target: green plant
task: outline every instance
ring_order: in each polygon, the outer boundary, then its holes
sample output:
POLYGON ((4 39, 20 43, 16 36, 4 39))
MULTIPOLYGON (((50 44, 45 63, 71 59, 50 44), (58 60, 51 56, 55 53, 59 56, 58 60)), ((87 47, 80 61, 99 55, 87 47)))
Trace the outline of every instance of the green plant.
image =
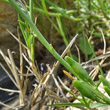
MULTIPOLYGON (((102 106, 109 106, 110 104, 110 98, 106 96, 102 93, 101 92, 98 88, 94 83, 91 78, 87 73, 86 70, 84 70, 82 66, 78 63, 69 57, 67 55, 65 58, 66 60, 70 65, 76 74, 73 74, 80 80, 75 80, 74 79, 73 84, 77 89, 80 93, 82 97, 81 99, 73 95, 78 101, 80 103, 66 103, 58 104, 48 105, 51 106, 58 106, 56 107, 63 106, 72 106, 84 109, 85 108, 90 109, 102 106), (96 102, 96 104, 93 104, 93 102, 96 102)), ((109 95, 110 90, 110 84, 109 86, 110 81, 109 83, 101 74, 99 77, 99 78, 102 83, 103 83, 105 91, 109 96, 110 94, 109 95)))
MULTIPOLYGON (((64 0, 61 1, 61 7, 54 3, 48 0, 44 0, 38 1, 29 0, 29 6, 26 6, 23 4, 18 3, 14 0, 2 0, 9 3, 17 10, 18 14, 19 12, 18 19, 19 25, 22 33, 25 40, 26 45, 28 48, 28 54, 30 62, 31 68, 35 74, 34 74, 36 78, 41 85, 37 88, 37 86, 32 94, 31 103, 33 107, 36 102, 36 96, 37 98, 36 92, 40 89, 37 89, 42 85, 40 82, 40 76, 36 67, 35 67, 34 46, 34 40, 37 39, 41 42, 54 57, 69 71, 75 76, 76 76, 78 80, 73 81, 74 86, 77 88, 80 93, 82 97, 83 98, 78 98, 73 93, 73 96, 81 102, 77 103, 69 103, 59 104, 49 105, 52 106, 72 106, 91 109, 89 108, 94 108, 97 106, 108 106, 110 103, 110 99, 104 95, 99 91, 97 86, 87 72, 82 66, 71 58, 67 56, 66 58, 65 56, 65 60, 56 52, 52 45, 48 43, 48 42, 41 33, 34 23, 33 13, 34 11, 46 16, 49 21, 53 26, 55 29, 62 37, 66 46, 68 45, 68 31, 67 27, 65 23, 65 19, 75 23, 77 23, 77 25, 75 31, 77 33, 79 33, 79 36, 82 36, 80 41, 79 46, 81 50, 85 55, 87 60, 88 59, 87 57, 92 54, 93 56, 94 52, 93 46, 90 41, 91 36, 101 36, 98 30, 97 26, 98 24, 102 24, 106 25, 106 22, 107 24, 109 18, 108 14, 110 13, 109 10, 109 4, 103 0, 97 0, 91 1, 87 0, 81 1, 83 0, 76 0, 74 1, 74 5, 76 9, 72 9, 70 10, 66 9, 66 4, 64 0), (51 18, 51 17, 55 18, 56 22, 56 24, 51 18), (95 104, 93 104, 93 100, 94 101, 98 102, 95 104), (103 18, 107 19, 105 20, 107 21, 103 21, 103 18), (86 53, 82 51, 87 50, 86 53), (96 11, 99 10, 99 12, 96 11)), ((18 89, 19 89, 21 93, 20 96, 22 100, 23 105, 24 103, 24 99, 23 95, 24 95, 26 91, 25 92, 26 84, 24 88, 22 90, 23 82, 20 86, 20 81, 22 78, 20 79, 17 74, 15 67, 13 70, 16 74, 17 75, 14 75, 16 81, 15 85, 19 85, 18 89)), ((109 94, 110 89, 108 85, 110 83, 105 80, 103 76, 99 77, 101 83, 103 83, 105 91, 109 94)), ((108 25, 105 29, 102 25, 98 26, 106 31, 109 29, 108 25)), ((24 82, 28 80, 26 78, 26 80, 24 82)), ((12 66, 13 68, 13 63, 12 66)), ((72 91, 67 91, 70 92, 72 91)))
MULTIPOLYGON (((89 46, 93 44, 91 44, 91 38, 101 37, 102 36, 99 30, 99 28, 103 29, 103 32, 104 30, 106 36, 109 36, 109 26, 107 25, 109 22, 109 16, 110 12, 109 10, 110 6, 108 1, 104 2, 104 0, 97 0, 91 1, 87 0, 81 1, 83 0, 75 0, 73 3, 73 7, 72 6, 70 10, 66 5, 67 0, 66 2, 62 1, 60 2, 61 6, 59 6, 55 1, 54 3, 48 0, 42 1, 44 0, 39 1, 33 1, 33 6, 25 6, 24 7, 27 11, 28 12, 30 13, 30 7, 32 7, 33 10, 31 14, 31 16, 33 12, 36 12, 40 14, 40 19, 39 17, 37 18, 41 20, 42 24, 40 22, 40 26, 41 24, 45 37, 45 32, 43 28, 44 28, 45 21, 42 20, 43 16, 44 17, 52 24, 54 28, 62 37, 66 46, 68 45, 68 41, 69 39, 68 35, 72 35, 69 33, 79 33, 79 36, 81 36, 79 47, 81 50, 85 55, 85 59, 87 60, 94 57, 94 50, 92 51, 93 46, 89 46), (64 22, 69 21, 69 26, 64 22), (88 42, 85 40, 82 41, 82 39, 87 39, 88 42), (81 46, 83 44, 86 46, 81 46), (71 30, 70 32, 70 28, 71 26, 71 30), (88 43, 89 41, 89 45, 88 47, 88 43), (74 7, 74 9, 72 8, 74 7), (74 27, 75 25, 75 29, 74 27), (103 4, 105 5, 102 5, 103 4), (92 48, 89 48, 90 47, 92 48), (85 51, 86 50, 88 51, 85 51)), ((10 2, 7 0, 6 0, 6 1, 10 2)), ((47 24, 48 26, 48 21, 47 24)))

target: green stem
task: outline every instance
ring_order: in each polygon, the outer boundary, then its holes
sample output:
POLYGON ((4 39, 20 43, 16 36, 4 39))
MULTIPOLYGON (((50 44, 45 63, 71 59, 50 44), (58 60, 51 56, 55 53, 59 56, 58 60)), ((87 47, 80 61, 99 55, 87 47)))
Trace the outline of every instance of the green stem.
POLYGON ((49 18, 51 17, 47 16, 47 18, 49 21, 53 26, 59 34, 61 34, 59 29, 55 23, 56 22, 52 21, 53 20, 49 18))
POLYGON ((31 35, 31 39, 32 41, 30 43, 30 47, 31 59, 33 63, 34 61, 34 39, 35 39, 33 35, 31 35))
POLYGON ((72 14, 78 12, 75 10, 70 10, 66 11, 66 14, 65 14, 58 12, 55 13, 49 12, 48 13, 44 10, 34 7, 33 10, 42 14, 47 15, 54 17, 61 17, 61 16, 68 19, 72 21, 81 21, 85 19, 83 18, 75 18, 75 17, 71 15, 70 17, 69 14, 72 14))
POLYGON ((30 15, 30 19, 33 20, 33 0, 29 0, 29 7, 30 15))
POLYGON ((1 0, 1 1, 9 3, 9 0, 1 0))
MULTIPOLYGON (((60 12, 55 13, 51 12, 46 13, 46 11, 36 7, 34 7, 33 10, 42 14, 47 15, 54 17, 63 16, 60 12)), ((75 10, 70 10, 66 11, 66 13, 67 15, 77 13, 77 11, 75 10)), ((28 8, 28 7, 27 6, 27 8, 28 8)))
MULTIPOLYGON (((33 63, 34 61, 34 37, 35 36, 31 35, 32 42, 30 42, 31 44, 30 43, 30 47, 31 59, 33 63)), ((30 14, 30 18, 33 22, 33 0, 29 0, 29 8, 30 14)))
POLYGON ((62 35, 64 42, 66 46, 68 45, 68 41, 63 30, 62 24, 61 17, 57 17, 57 19, 56 17, 57 21, 60 31, 61 36, 62 35))
POLYGON ((46 5, 45 0, 41 0, 42 4, 43 7, 46 13, 47 15, 48 13, 48 11, 46 5))
POLYGON ((62 6, 65 10, 66 6, 65 0, 61 0, 61 1, 62 6))

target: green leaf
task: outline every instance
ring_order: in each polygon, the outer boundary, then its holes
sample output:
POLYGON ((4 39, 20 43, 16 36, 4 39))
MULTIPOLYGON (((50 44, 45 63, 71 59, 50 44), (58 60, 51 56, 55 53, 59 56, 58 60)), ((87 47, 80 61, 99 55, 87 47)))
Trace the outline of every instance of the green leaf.
POLYGON ((80 40, 80 44, 79 45, 81 50, 84 54, 89 55, 93 53, 93 49, 94 49, 92 44, 89 42, 87 38, 83 38, 80 40))
POLYGON ((98 96, 97 98, 96 92, 94 91, 96 91, 93 86, 83 81, 75 80, 74 80, 73 84, 78 90, 82 95, 94 101, 100 102, 100 100, 98 96))
POLYGON ((48 105, 49 106, 54 106, 59 107, 64 106, 62 107, 67 106, 68 106, 81 107, 86 107, 86 105, 82 103, 64 103, 60 104, 56 104, 48 105))
POLYGON ((108 86, 106 87, 110 88, 110 82, 107 81, 104 77, 105 76, 99 75, 99 78, 100 80, 103 84, 103 86, 108 86))
POLYGON ((74 85, 77 89, 78 89, 81 94, 88 98, 94 100, 92 101, 96 101, 100 103, 104 103, 104 102, 108 104, 110 104, 110 99, 102 93, 97 89, 96 88, 96 87, 89 84, 83 81, 76 80, 75 79, 73 83, 74 85))
POLYGON ((106 85, 104 88, 104 89, 109 96, 110 96, 110 87, 109 89, 106 85))
POLYGON ((73 70, 76 74, 74 74, 77 78, 81 79, 87 82, 90 82, 93 86, 94 84, 94 82, 93 82, 91 77, 89 76, 87 71, 77 62, 71 58, 67 56, 65 56, 65 59, 69 64, 72 68, 73 70))
POLYGON ((0 1, 7 2, 9 3, 9 1, 7 0, 2 0, 0 1))
POLYGON ((26 44, 29 49, 31 46, 30 47, 31 43, 31 40, 32 38, 30 33, 29 26, 21 20, 20 16, 18 16, 18 18, 20 29, 22 33, 26 43, 26 44))
POLYGON ((76 55, 72 55, 72 58, 76 61, 78 62, 78 57, 76 55))
POLYGON ((90 108, 95 108, 99 107, 110 106, 110 105, 106 104, 98 103, 94 103, 96 104, 92 104, 91 103, 90 108))

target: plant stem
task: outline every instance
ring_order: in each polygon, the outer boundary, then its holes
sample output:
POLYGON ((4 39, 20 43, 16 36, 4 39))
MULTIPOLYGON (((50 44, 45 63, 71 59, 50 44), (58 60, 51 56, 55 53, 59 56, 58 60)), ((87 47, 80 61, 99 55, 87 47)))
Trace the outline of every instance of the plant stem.
POLYGON ((63 39, 66 46, 68 45, 68 41, 65 35, 62 24, 61 17, 57 17, 56 20, 57 18, 58 27, 59 25, 60 34, 61 34, 63 39))
POLYGON ((30 19, 33 20, 33 0, 29 0, 29 5, 30 15, 30 19))
POLYGON ((67 14, 70 14, 78 12, 76 10, 72 10, 66 11, 66 14, 61 13, 59 12, 55 13, 49 12, 48 13, 44 10, 34 7, 33 10, 41 13, 41 14, 50 15, 48 16, 58 17, 63 16, 63 17, 72 21, 78 21, 76 22, 84 20, 84 18, 75 18, 75 17, 71 15, 71 16, 67 14))
POLYGON ((61 0, 61 1, 62 6, 65 10, 66 6, 65 4, 66 4, 65 1, 66 0, 61 0))
POLYGON ((45 0, 41 0, 42 4, 43 7, 46 13, 47 15, 48 13, 48 11, 46 5, 45 0))
MULTIPOLYGON (((33 63, 34 61, 34 38, 33 34, 31 35, 29 36, 31 36, 31 40, 33 40, 29 43, 32 43, 30 45, 30 49, 31 59, 33 63)), ((30 18, 33 22, 33 0, 29 0, 29 10, 30 14, 30 18)), ((32 31, 31 28, 30 30, 32 31)))

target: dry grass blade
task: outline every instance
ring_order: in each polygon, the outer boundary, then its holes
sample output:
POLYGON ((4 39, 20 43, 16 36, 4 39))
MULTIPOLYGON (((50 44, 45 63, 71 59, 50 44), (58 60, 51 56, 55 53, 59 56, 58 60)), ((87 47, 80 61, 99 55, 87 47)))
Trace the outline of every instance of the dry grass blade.
MULTIPOLYGON (((63 103, 65 100, 64 98, 61 98, 55 93, 51 90, 47 88, 46 89, 49 97, 50 97, 55 100, 59 101, 63 103)), ((51 101, 52 101, 52 100, 51 99, 51 101)))
POLYGON ((78 34, 76 34, 74 38, 73 36, 73 38, 64 51, 61 56, 62 57, 64 57, 69 49, 70 49, 73 44, 78 36, 78 34))
POLYGON ((36 75, 33 73, 34 74, 30 73, 28 74, 17 74, 20 76, 28 77, 36 75))
POLYGON ((17 70, 16 69, 15 63, 13 58, 12 54, 8 48, 8 53, 11 63, 12 68, 13 70, 13 74, 17 83, 17 84, 20 89, 20 82, 17 70))
POLYGON ((15 85, 17 87, 18 87, 15 81, 8 71, 7 70, 1 63, 0 61, 0 65, 7 74, 12 81, 15 85))
POLYGON ((104 45, 103 54, 107 53, 106 52, 106 42, 104 34, 102 30, 103 29, 100 29, 103 39, 104 45))
POLYGON ((24 80, 24 89, 22 91, 24 97, 26 94, 27 87, 28 83, 28 79, 24 80))
MULTIPOLYGON (((27 70, 32 73, 33 73, 33 71, 29 68, 31 67, 26 66, 27 70)), ((34 73, 34 74, 35 74, 36 73, 34 73)))
POLYGON ((65 99, 66 102, 69 102, 65 95, 64 94, 61 88, 58 83, 58 82, 54 76, 52 73, 52 75, 53 79, 57 87, 62 95, 65 99))
POLYGON ((58 79, 59 81, 66 90, 70 91, 71 89, 66 86, 60 78, 59 76, 58 79))
POLYGON ((78 53, 79 63, 81 63, 81 58, 79 49, 77 45, 75 45, 76 48, 78 53))
POLYGON ((26 62, 27 60, 27 62, 30 66, 31 68, 32 66, 32 61, 31 63, 23 52, 22 54, 24 58, 26 62))
MULTIPOLYGON (((20 43, 21 41, 20 37, 19 28, 17 28, 18 38, 19 42, 19 46, 20 56, 20 74, 23 74, 23 59, 22 52, 23 54, 22 48, 22 44, 20 43)), ((23 83, 24 79, 22 75, 20 77, 21 85, 23 85, 23 83)))
POLYGON ((22 52, 23 54, 22 47, 22 46, 20 42, 21 42, 19 30, 17 27, 18 35, 19 44, 20 56, 20 72, 23 73, 23 59, 22 52))
POLYGON ((23 83, 23 86, 22 93, 24 97, 26 95, 26 91, 29 84, 29 78, 28 80, 29 70, 27 70, 26 76, 27 75, 23 83))
POLYGON ((90 76, 92 77, 93 81, 97 75, 99 71, 99 67, 100 68, 99 66, 100 65, 101 66, 104 62, 106 59, 107 58, 103 59, 102 59, 98 65, 90 72, 90 76))
POLYGON ((32 94, 30 103, 32 104, 30 105, 34 105, 38 98, 41 94, 45 87, 45 85, 41 84, 43 85, 39 84, 40 85, 36 86, 32 94))
POLYGON ((19 96, 20 106, 24 106, 25 102, 24 98, 25 96, 23 94, 23 84, 21 84, 20 80, 20 76, 18 75, 17 68, 14 61, 13 56, 9 49, 8 50, 8 54, 10 59, 12 70, 13 75, 15 79, 18 86, 19 91, 20 89, 20 95, 19 93, 20 98, 19 96))
POLYGON ((17 90, 13 90, 0 87, 0 90, 8 92, 16 93, 20 93, 21 92, 17 90))
POLYGON ((37 70, 34 64, 30 61, 28 59, 24 53, 22 53, 22 54, 24 58, 27 62, 31 68, 30 71, 32 68, 33 72, 31 73, 33 73, 38 77, 36 77, 39 82, 40 82, 41 78, 38 72, 37 71, 37 70))
POLYGON ((41 99, 43 100, 40 100, 37 102, 36 103, 32 108, 32 110, 48 110, 48 107, 43 105, 47 105, 46 104, 48 101, 48 96, 46 96, 41 99))
POLYGON ((110 57, 110 51, 106 52, 105 54, 101 55, 99 55, 99 56, 92 59, 86 62, 84 62, 80 65, 87 65, 87 64, 92 62, 98 60, 105 58, 110 57))
MULTIPOLYGON (((91 71, 90 75, 91 75, 92 78, 94 80, 97 75, 98 74, 100 67, 104 62, 107 59, 107 57, 104 58, 100 61, 99 65, 98 65, 91 71), (100 65, 100 66, 99 66, 100 65)), ((104 49, 103 49, 103 54, 105 54, 106 51, 106 40, 105 40, 105 36, 104 36, 102 29, 100 29, 103 38, 103 42, 104 42, 104 49)))
MULTIPOLYGON (((22 68, 23 62, 22 54, 24 58, 28 63, 33 70, 36 74, 37 76, 37 80, 40 81, 41 77, 40 79, 40 75, 39 75, 35 66, 31 61, 32 60, 28 60, 26 56, 22 53, 22 49, 21 46, 25 49, 26 49, 27 54, 28 52, 29 58, 31 58, 30 55, 29 49, 20 41, 20 35, 18 30, 18 38, 12 33, 7 29, 7 30, 12 37, 14 37, 15 40, 19 43, 20 51, 20 66, 21 64, 20 68, 20 72, 22 70, 23 66, 22 68)), ((22 79, 23 81, 23 77, 21 77, 22 79)), ((21 72, 21 73, 22 73, 23 72, 21 72)))
POLYGON ((11 106, 4 103, 0 101, 0 105, 6 106, 5 107, 10 109, 13 110, 17 110, 17 108, 11 106))
POLYGON ((13 72, 13 70, 11 66, 11 62, 9 58, 3 54, 5 53, 2 52, 2 50, 0 50, 0 53, 3 58, 8 66, 11 72, 13 72))
POLYGON ((28 49, 17 37, 11 32, 7 29, 7 31, 16 41, 26 49, 28 50, 28 49))

